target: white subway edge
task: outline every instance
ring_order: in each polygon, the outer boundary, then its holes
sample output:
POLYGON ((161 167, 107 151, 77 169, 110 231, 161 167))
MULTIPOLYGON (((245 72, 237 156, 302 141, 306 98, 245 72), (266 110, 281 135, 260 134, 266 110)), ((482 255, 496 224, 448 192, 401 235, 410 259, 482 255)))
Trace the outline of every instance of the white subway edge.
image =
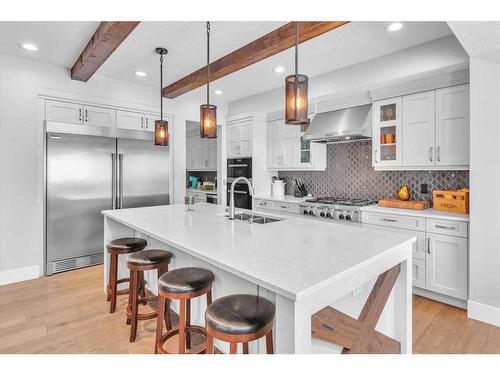
POLYGON ((0 285, 6 285, 27 280, 35 279, 40 277, 39 267, 37 264, 32 266, 18 268, 0 272, 0 285))
POLYGON ((469 300, 467 304, 468 308, 467 310, 469 318, 480 321, 500 327, 500 308, 492 306, 469 300))

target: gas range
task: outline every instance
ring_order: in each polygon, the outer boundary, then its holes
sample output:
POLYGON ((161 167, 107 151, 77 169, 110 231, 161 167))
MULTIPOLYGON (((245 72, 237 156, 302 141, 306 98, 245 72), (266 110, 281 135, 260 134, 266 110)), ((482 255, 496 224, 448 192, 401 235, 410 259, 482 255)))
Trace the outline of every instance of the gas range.
POLYGON ((305 215, 315 217, 320 219, 356 223, 361 223, 361 218, 360 207, 375 204, 376 200, 360 199, 355 199, 331 197, 324 197, 318 198, 309 199, 299 204, 302 214, 305 215))

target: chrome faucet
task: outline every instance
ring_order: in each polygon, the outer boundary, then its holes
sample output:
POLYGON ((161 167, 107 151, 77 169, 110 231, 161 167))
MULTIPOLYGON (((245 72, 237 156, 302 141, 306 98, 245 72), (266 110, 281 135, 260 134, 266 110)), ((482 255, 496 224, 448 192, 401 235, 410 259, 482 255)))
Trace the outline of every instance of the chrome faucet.
POLYGON ((233 180, 233 181, 230 188, 230 199, 229 216, 229 220, 234 220, 235 216, 234 194, 234 192, 235 185, 240 181, 242 181, 247 184, 249 188, 249 192, 250 196, 254 196, 254 190, 252 186, 252 183, 245 177, 238 177, 233 180))

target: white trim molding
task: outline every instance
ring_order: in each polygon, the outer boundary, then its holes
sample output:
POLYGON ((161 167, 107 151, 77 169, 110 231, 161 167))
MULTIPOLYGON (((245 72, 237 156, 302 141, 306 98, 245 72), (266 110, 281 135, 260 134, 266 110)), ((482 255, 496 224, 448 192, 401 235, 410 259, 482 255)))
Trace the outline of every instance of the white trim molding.
POLYGON ((34 265, 32 266, 18 268, 0 272, 0 285, 6 285, 23 281, 28 280, 35 279, 40 277, 40 270, 38 265, 34 265))
POLYGON ((467 304, 468 306, 468 317, 472 319, 477 320, 500 327, 500 308, 476 302, 469 300, 467 304))

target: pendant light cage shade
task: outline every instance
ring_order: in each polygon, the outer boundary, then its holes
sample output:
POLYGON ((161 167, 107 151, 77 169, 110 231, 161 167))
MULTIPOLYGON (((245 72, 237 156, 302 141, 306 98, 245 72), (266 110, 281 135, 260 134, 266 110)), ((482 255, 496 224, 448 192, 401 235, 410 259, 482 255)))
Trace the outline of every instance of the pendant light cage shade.
POLYGON ((217 107, 214 105, 208 104, 204 104, 200 106, 200 134, 202 138, 216 138, 217 134, 217 115, 216 111, 217 107))
POLYGON ((308 113, 308 76, 301 74, 286 76, 285 85, 285 123, 293 125, 305 125, 309 124, 308 113))
POLYGON ((168 121, 160 120, 156 120, 155 123, 155 134, 154 138, 155 142, 154 144, 156 145, 163 146, 167 146, 168 144, 168 121))

